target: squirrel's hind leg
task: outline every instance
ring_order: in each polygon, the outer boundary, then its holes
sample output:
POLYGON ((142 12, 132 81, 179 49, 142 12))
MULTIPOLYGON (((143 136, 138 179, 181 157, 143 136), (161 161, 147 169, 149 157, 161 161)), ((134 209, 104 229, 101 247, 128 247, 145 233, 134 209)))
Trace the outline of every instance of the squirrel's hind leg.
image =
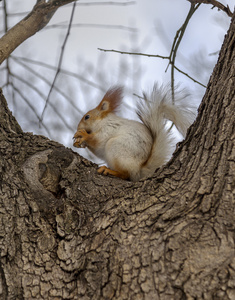
POLYGON ((130 174, 126 171, 117 171, 110 169, 109 168, 105 166, 101 166, 98 170, 98 172, 99 174, 110 175, 121 178, 122 179, 128 179, 130 178, 130 174))

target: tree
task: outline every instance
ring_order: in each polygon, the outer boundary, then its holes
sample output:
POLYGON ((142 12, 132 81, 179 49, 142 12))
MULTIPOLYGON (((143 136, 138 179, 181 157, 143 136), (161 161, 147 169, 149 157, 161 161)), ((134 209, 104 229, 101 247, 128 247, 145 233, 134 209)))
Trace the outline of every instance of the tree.
POLYGON ((233 16, 230 27, 223 44, 217 64, 210 79, 195 122, 189 130, 186 139, 179 144, 170 162, 155 173, 154 177, 135 183, 96 174, 96 165, 84 159, 69 149, 44 137, 23 132, 9 110, 2 94, 0 105, 0 166, 1 170, 0 209, 1 226, 0 243, 0 291, 1 299, 161 299, 235 299, 234 212, 234 113, 235 109, 234 92, 234 73, 235 59, 234 46, 235 16, 233 16))

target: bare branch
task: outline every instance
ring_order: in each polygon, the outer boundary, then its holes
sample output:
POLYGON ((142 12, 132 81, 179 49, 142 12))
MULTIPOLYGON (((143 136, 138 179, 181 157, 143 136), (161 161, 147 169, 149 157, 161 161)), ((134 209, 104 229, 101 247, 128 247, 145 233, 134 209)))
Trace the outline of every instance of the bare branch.
POLYGON ((140 56, 144 56, 156 58, 167 59, 169 60, 169 65, 171 65, 172 64, 174 69, 175 69, 179 72, 183 74, 190 79, 196 83, 206 88, 206 86, 189 75, 175 66, 171 60, 171 57, 169 56, 165 56, 149 54, 143 53, 129 52, 117 50, 112 49, 112 50, 105 49, 99 48, 98 49, 98 50, 106 52, 112 52, 122 54, 135 55, 140 56))
POLYGON ((4 31, 7 32, 8 28, 8 17, 7 19, 8 15, 7 8, 6 0, 4 0, 3 3, 4 17, 5 18, 4 21, 4 31))
POLYGON ((74 2, 74 0, 52 0, 47 2, 43 1, 38 1, 36 5, 34 6, 32 10, 27 16, 8 31, 0 40, 0 64, 23 42, 30 37, 47 25, 53 15, 59 7, 71 2, 74 2))
MULTIPOLYGON (((104 92, 106 92, 105 91, 104 87, 95 83, 94 82, 87 79, 78 74, 67 70, 61 69, 60 68, 60 72, 69 76, 71 76, 78 79, 83 82, 95 88, 104 92)), ((39 66, 47 68, 52 70, 56 70, 58 69, 54 66, 47 64, 43 62, 30 59, 25 57, 11 56, 11 58, 18 60, 20 60, 28 62, 35 65, 39 65, 39 66)))
MULTIPOLYGON (((51 82, 45 78, 46 77, 40 74, 40 73, 35 71, 26 64, 22 62, 22 61, 11 56, 12 59, 17 63, 23 67, 31 73, 36 77, 40 79, 48 85, 51 86, 51 82)), ((54 89, 70 103, 73 108, 81 114, 83 114, 81 110, 74 104, 72 100, 68 95, 68 94, 64 92, 56 86, 54 86, 54 89)))
POLYGON ((57 69, 57 71, 56 73, 52 84, 48 95, 46 101, 44 108, 41 115, 40 122, 41 123, 43 119, 44 114, 47 107, 48 101, 49 103, 50 96, 53 90, 55 83, 60 72, 61 67, 64 54, 65 47, 69 36, 72 23, 72 22, 74 15, 76 4, 76 2, 74 2, 73 8, 72 10, 70 19, 66 36, 65 35, 65 39, 61 49, 61 52, 57 69))
POLYGON ((174 77, 175 61, 177 52, 180 44, 183 37, 188 24, 192 16, 198 8, 199 8, 200 4, 196 5, 191 3, 190 9, 186 18, 183 24, 180 28, 176 33, 172 46, 169 57, 170 57, 169 61, 169 65, 171 65, 171 82, 172 98, 173 104, 174 102, 174 96, 175 92, 174 81, 175 80, 174 77))
POLYGON ((233 15, 233 14, 230 9, 228 5, 226 6, 219 2, 215 0, 187 0, 193 4, 199 3, 206 4, 210 4, 214 6, 212 7, 217 7, 218 9, 223 11, 230 17, 234 16, 233 15))
POLYGON ((174 65, 174 69, 175 69, 179 72, 183 74, 190 79, 196 83, 200 85, 205 88, 206 88, 206 85, 203 84, 192 77, 185 72, 180 69, 174 65))
MULTIPOLYGON (((22 82, 29 87, 34 91, 45 101, 46 101, 44 96, 42 92, 38 89, 33 86, 33 85, 28 82, 30 81, 25 80, 21 77, 16 74, 14 74, 12 73, 11 75, 18 80, 22 82)), ((60 112, 56 107, 56 106, 51 103, 48 104, 53 108, 54 111, 62 121, 67 128, 72 131, 73 131, 73 128, 68 124, 66 120, 60 112)), ((42 121, 40 117, 38 117, 38 119, 40 123, 40 125, 42 125, 42 121)), ((16 90, 15 86, 12 87, 16 90)))
POLYGON ((131 1, 119 2, 113 1, 101 2, 103 1, 99 2, 98 1, 96 2, 90 2, 80 3, 77 5, 82 6, 87 6, 102 5, 107 5, 111 6, 109 5, 123 6, 132 5, 136 4, 136 1, 131 1))
MULTIPOLYGON (((31 103, 31 101, 26 97, 24 95, 21 91, 22 90, 20 90, 13 85, 12 86, 13 90, 20 95, 21 98, 26 102, 28 106, 34 114, 39 121, 40 117, 37 113, 37 112, 31 103)), ((49 137, 51 136, 49 129, 48 129, 44 123, 43 122, 42 126, 46 131, 49 137)))
MULTIPOLYGON (((4 32, 6 33, 8 30, 8 16, 7 5, 6 0, 3 1, 4 17, 4 32)), ((6 61, 6 69, 8 70, 7 75, 7 83, 11 82, 10 81, 10 77, 9 72, 10 74, 10 68, 8 58, 6 61)))
POLYGON ((133 52, 129 52, 117 50, 112 49, 112 50, 105 49, 99 48, 97 49, 104 52, 113 52, 123 54, 133 55, 142 56, 152 57, 165 59, 169 59, 171 57, 167 56, 156 55, 143 53, 133 52))
MULTIPOLYGON (((195 79, 175 66, 176 55, 180 44, 183 37, 189 21, 196 10, 199 8, 200 4, 194 5, 196 4, 191 3, 191 6, 187 16, 184 23, 176 33, 171 49, 170 54, 169 56, 155 55, 142 53, 126 52, 127 51, 110 50, 98 48, 98 50, 106 52, 113 52, 123 54, 133 55, 137 55, 165 59, 169 60, 169 62, 168 66, 171 65, 171 80, 172 98, 173 104, 174 102, 174 90, 175 92, 174 83, 174 71, 175 69, 179 72, 183 74, 187 77, 189 78, 196 83, 204 87, 206 87, 206 86, 195 79)), ((169 68, 167 67, 166 71, 169 68)))
MULTIPOLYGON (((102 24, 86 24, 82 23, 80 24, 73 24, 72 26, 73 28, 78 27, 94 28, 97 29, 97 28, 110 29, 124 30, 133 32, 137 32, 139 30, 136 28, 120 25, 116 25, 102 24)), ((46 29, 61 28, 67 28, 67 25, 63 24, 53 24, 45 27, 45 31, 46 29)))

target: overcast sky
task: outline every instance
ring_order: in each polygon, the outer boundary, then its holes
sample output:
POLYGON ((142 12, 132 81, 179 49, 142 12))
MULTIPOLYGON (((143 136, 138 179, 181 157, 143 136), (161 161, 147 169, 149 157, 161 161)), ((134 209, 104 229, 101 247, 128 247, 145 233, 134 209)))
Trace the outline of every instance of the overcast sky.
MULTIPOLYGON (((137 0, 135 4, 126 6, 108 5, 83 6, 82 4, 90 1, 78 1, 76 9, 73 23, 76 24, 72 30, 70 36, 66 49, 66 54, 62 65, 66 68, 77 70, 76 63, 78 56, 89 62, 96 62, 97 58, 100 54, 99 48, 131 51, 133 46, 138 46, 139 51, 154 54, 168 55, 170 47, 176 32, 184 21, 190 6, 189 2, 185 0, 137 0), (99 27, 91 27, 92 24, 107 25, 107 28, 99 27), (137 30, 135 31, 125 29, 126 26, 137 30), (108 28, 112 25, 117 26, 117 29, 108 28)), ((181 59, 189 60, 199 51, 204 51, 205 56, 219 50, 230 21, 224 12, 218 12, 216 8, 212 10, 210 5, 201 5, 199 9, 194 15, 190 22, 179 50, 183 56, 181 59)), ((56 65, 58 61, 59 49, 61 46, 67 27, 57 29, 51 26, 57 24, 64 25, 68 24, 68 20, 72 9, 72 5, 68 5, 59 9, 50 22, 48 27, 29 39, 16 50, 15 54, 21 55, 25 53, 34 57, 56 65)), ((144 66, 146 69, 145 79, 142 88, 146 85, 150 85, 157 80, 165 80, 163 70, 166 66, 166 62, 159 59, 144 59, 144 66)), ((21 2, 14 0, 8 1, 9 11, 13 13, 30 11, 32 8, 32 0, 25 0, 21 2)), ((119 60, 120 54, 106 53, 107 59, 110 59, 114 67, 115 61, 119 60)), ((229 4, 231 8, 235 5, 235 0, 222 1, 222 3, 229 4)), ((21 17, 11 19, 11 26, 21 17)), ((115 2, 126 2, 124 0, 115 2)))
MULTIPOLYGON (((168 56, 176 32, 183 23, 190 8, 190 2, 185 0, 138 0, 132 5, 86 5, 82 4, 100 1, 84 1, 80 0, 77 4, 71 32, 67 43, 62 68, 92 78, 90 69, 95 68, 102 78, 103 89, 107 89, 112 85, 119 83, 124 84, 131 93, 138 93, 142 90, 150 90, 155 81, 164 82, 170 82, 170 69, 166 74, 167 61, 163 59, 132 57, 115 53, 105 53, 98 50, 98 48, 147 53, 168 56), (119 67, 126 62, 128 66, 128 70, 119 67), (123 77, 117 76, 118 72, 123 72, 123 77)), ((223 12, 216 9, 212 10, 210 5, 201 5, 191 19, 178 52, 176 63, 178 67, 206 85, 210 74, 217 59, 217 55, 210 55, 219 51, 231 19, 223 12)), ((42 30, 26 41, 14 51, 14 55, 30 58, 57 66, 61 47, 63 43, 72 8, 72 3, 58 10, 46 28, 42 30)), ((11 0, 7 2, 9 13, 29 12, 37 1, 27 0, 21 1, 11 0)), ((176 82, 180 82, 185 86, 190 87, 199 102, 204 92, 203 88, 176 72, 176 82)), ((57 135, 52 135, 52 138, 59 140, 65 144, 71 146, 71 130, 68 130, 68 138, 63 139, 57 135)), ((9 17, 9 28, 23 18, 23 15, 9 17)), ((4 63, 0 70, 0 87, 5 83, 4 63)), ((25 117, 19 119, 21 125, 26 131, 30 126, 25 117)), ((71 95, 79 95, 79 85, 71 85, 71 95)), ((219 1, 225 5, 229 4, 232 11, 235 4, 235 0, 223 1, 219 1)), ((44 75, 52 82, 54 74, 47 71, 44 75)), ((72 116, 68 121, 73 129, 76 120, 72 116)), ((38 133, 47 134, 36 126, 32 131, 38 133)), ((1 9, 0 22, 0 31, 3 30, 3 18, 1 9)), ((41 111, 44 104, 34 100, 41 111)), ((63 105, 60 99, 54 96, 57 100, 56 105, 63 105)), ((65 85, 69 85, 73 80, 68 79, 65 85)), ((44 89, 43 85, 38 81, 39 88, 44 89)), ((8 101, 11 107, 11 99, 9 94, 8 101)), ((85 109, 79 101, 81 109, 85 109)), ((53 120, 51 113, 48 116, 53 120)), ((122 0, 117 3, 127 2, 122 0)), ((4 4, 1 0, 0 7, 4 4)), ((18 108, 15 113, 19 113, 18 108)))

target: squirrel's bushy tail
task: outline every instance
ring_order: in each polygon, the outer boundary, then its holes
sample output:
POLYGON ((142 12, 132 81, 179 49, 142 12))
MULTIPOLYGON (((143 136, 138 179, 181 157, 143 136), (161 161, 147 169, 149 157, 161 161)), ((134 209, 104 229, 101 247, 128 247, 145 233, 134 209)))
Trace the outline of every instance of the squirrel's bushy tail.
POLYGON ((175 96, 174 105, 172 102, 171 89, 169 85, 159 87, 156 83, 149 98, 145 93, 144 96, 144 100, 138 104, 137 114, 141 120, 150 131, 153 138, 153 144, 149 158, 144 164, 142 170, 141 178, 148 176, 154 173, 155 170, 161 166, 168 160, 173 151, 172 134, 166 126, 168 120, 172 121, 181 134, 185 137, 188 127, 191 125, 195 118, 195 110, 187 101, 187 95, 182 91, 175 90, 175 96))

